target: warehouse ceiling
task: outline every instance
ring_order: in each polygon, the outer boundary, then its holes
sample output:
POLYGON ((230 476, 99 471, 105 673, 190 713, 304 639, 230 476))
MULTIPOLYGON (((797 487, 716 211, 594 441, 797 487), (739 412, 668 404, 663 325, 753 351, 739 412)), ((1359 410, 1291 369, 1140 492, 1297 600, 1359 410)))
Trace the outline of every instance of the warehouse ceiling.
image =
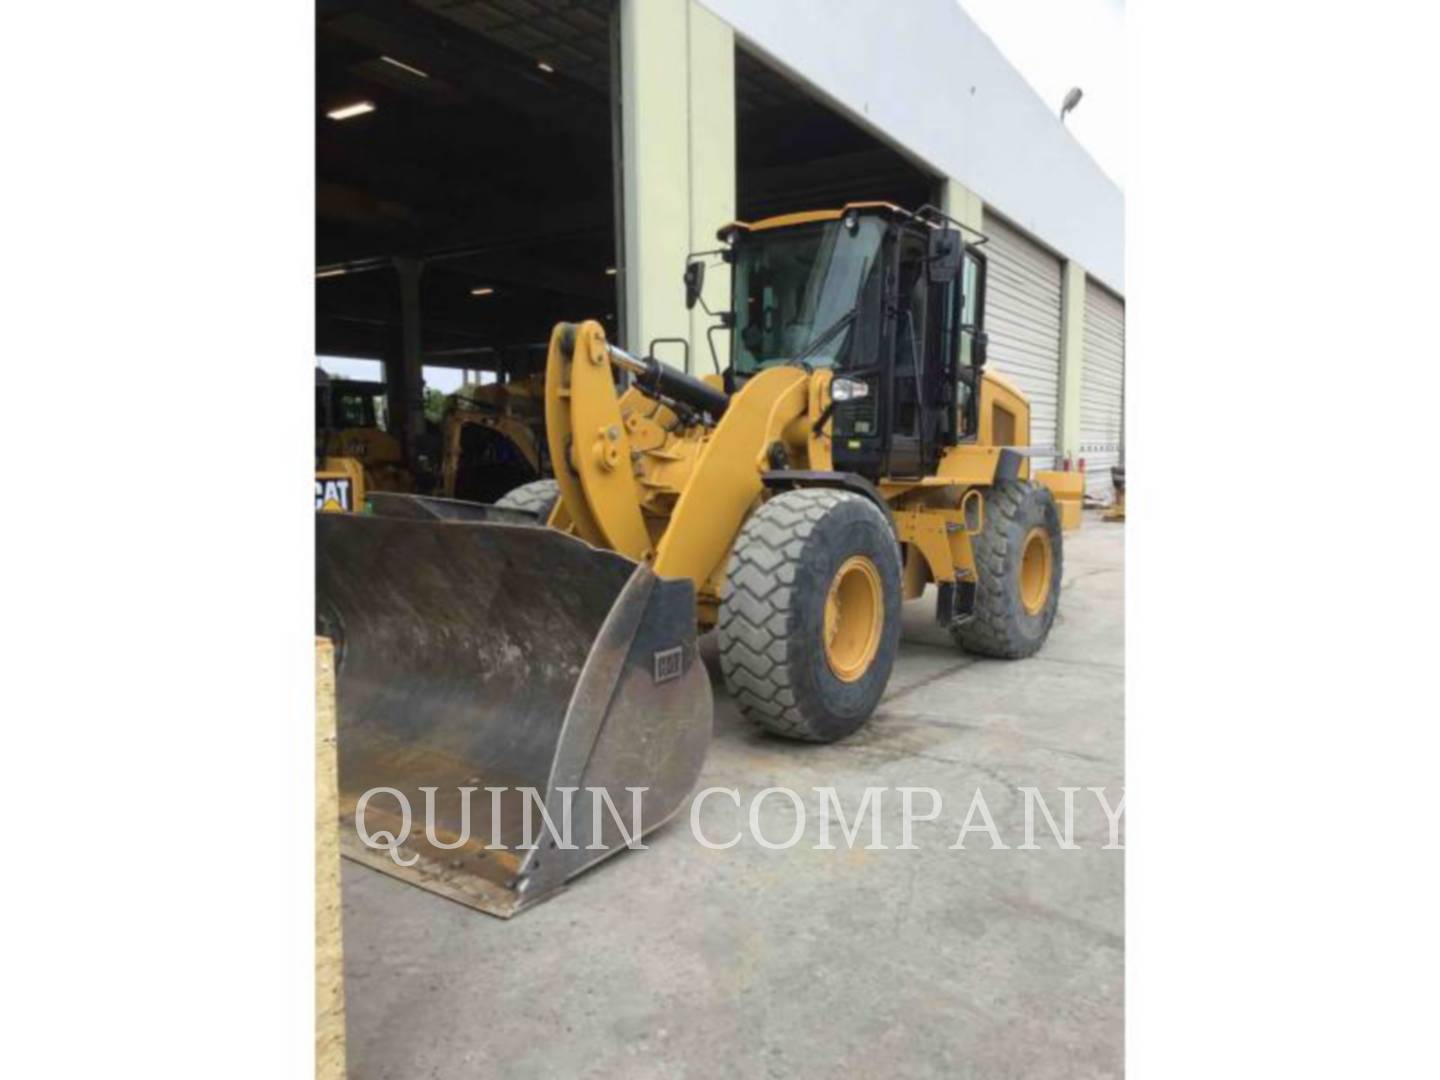
POLYGON ((739 217, 748 220, 791 211, 839 206, 848 201, 885 200, 913 209, 936 198, 936 178, 768 65, 765 60, 741 47, 736 50, 737 136, 737 200, 739 217))
POLYGON ((614 221, 611 150, 609 1, 601 0, 320 0, 317 38, 317 263, 327 275, 317 279, 317 348, 324 353, 380 357, 398 347, 399 287, 390 257, 425 256, 421 301, 426 361, 483 367, 466 355, 476 349, 534 341, 561 318, 614 313, 614 221), (374 110, 337 121, 326 114, 365 101, 374 110))
MULTIPOLYGON (((384 358, 399 349, 400 293, 394 257, 422 256, 421 317, 425 364, 477 368, 494 366, 494 349, 543 341, 555 321, 600 316, 615 330, 615 211, 610 90, 612 0, 319 0, 317 10, 316 162, 317 351, 326 354, 384 358), (326 114, 365 102, 374 109, 338 121, 326 114)), ((865 198, 888 198, 910 206, 931 199, 932 181, 921 170, 740 47, 736 56, 738 200, 742 219, 865 198)))

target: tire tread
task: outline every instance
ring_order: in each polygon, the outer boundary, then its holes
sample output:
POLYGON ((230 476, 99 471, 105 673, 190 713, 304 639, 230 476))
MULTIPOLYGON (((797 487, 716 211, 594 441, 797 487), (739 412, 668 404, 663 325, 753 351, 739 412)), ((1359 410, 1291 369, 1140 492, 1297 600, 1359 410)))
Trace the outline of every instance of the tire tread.
MULTIPOLYGON (((993 658, 1016 659, 1034 654, 1048 635, 1049 626, 1038 642, 1022 635, 1016 622, 1018 554, 1012 560, 1010 527, 1024 512, 1027 502, 1038 499, 1051 502, 1050 513, 1058 514, 1053 505, 1053 497, 1046 487, 1024 481, 1012 481, 995 485, 986 494, 984 507, 985 523, 973 546, 977 577, 975 610, 972 618, 951 630, 954 641, 968 652, 993 658)), ((1063 551, 1058 542, 1054 547, 1056 582, 1050 604, 1052 611, 1058 602, 1059 580, 1063 574, 1063 551)))
POLYGON ((817 729, 799 705, 790 665, 792 644, 789 634, 791 609, 797 598, 793 587, 797 565, 812 533, 832 509, 849 500, 863 500, 863 496, 821 487, 783 493, 762 505, 743 525, 730 557, 717 624, 722 672, 727 686, 742 710, 771 732, 795 739, 822 742, 834 738, 817 729))
POLYGON ((558 483, 553 479, 541 479, 518 486, 499 498, 494 505, 498 507, 533 513, 543 521, 549 516, 549 511, 559 497, 558 483))

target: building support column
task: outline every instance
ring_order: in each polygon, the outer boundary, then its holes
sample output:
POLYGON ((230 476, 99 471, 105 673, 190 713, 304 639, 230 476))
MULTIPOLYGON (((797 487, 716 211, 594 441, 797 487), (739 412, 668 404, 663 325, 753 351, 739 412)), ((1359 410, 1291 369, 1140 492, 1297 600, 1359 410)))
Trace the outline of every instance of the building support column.
POLYGON ((386 365, 387 401, 392 424, 398 422, 408 468, 416 470, 418 462, 419 442, 425 431, 424 413, 422 333, 420 299, 420 284, 425 262, 417 257, 398 257, 393 260, 399 278, 401 305, 401 331, 396 365, 386 365))
POLYGON ((941 201, 941 209, 970 229, 983 230, 983 203, 979 196, 952 178, 947 178, 942 182, 941 201))
POLYGON ((1081 385, 1084 362, 1084 328, 1086 273, 1081 265, 1072 260, 1064 263, 1062 285, 1061 366, 1060 406, 1058 430, 1061 456, 1077 460, 1081 443, 1081 385))
MULTIPOLYGON (((734 35, 730 26, 691 0, 620 0, 620 51, 623 166, 624 266, 625 346, 639 354, 656 338, 686 337, 690 342, 690 369, 702 373, 714 370, 704 335, 711 322, 698 305, 693 312, 685 308, 682 274, 687 253, 716 247, 715 230, 735 217, 734 35)), ((703 297, 714 311, 728 308, 729 274, 711 266, 703 297)), ((684 353, 677 346, 658 346, 659 358, 679 367, 684 353)), ((716 334, 721 368, 728 363, 728 341, 716 334)))

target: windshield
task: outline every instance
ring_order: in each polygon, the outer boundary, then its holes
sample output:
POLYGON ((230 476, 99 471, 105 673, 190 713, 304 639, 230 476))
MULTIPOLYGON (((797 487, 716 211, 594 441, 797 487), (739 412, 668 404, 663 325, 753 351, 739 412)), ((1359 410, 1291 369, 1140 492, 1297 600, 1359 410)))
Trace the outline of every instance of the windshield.
POLYGON ((843 320, 855 308, 862 288, 878 265, 884 226, 879 219, 861 216, 853 234, 839 221, 747 235, 737 241, 735 268, 735 368, 742 374, 801 356, 814 367, 843 366, 855 334, 854 322, 843 326, 843 320))

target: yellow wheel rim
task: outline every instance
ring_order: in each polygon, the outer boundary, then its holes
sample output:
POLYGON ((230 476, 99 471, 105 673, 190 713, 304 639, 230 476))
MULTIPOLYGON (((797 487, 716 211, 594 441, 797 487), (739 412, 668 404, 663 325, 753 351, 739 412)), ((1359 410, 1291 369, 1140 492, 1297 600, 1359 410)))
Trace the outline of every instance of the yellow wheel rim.
POLYGON ((1043 527, 1037 526, 1028 531, 1023 544, 1019 577, 1020 598, 1025 609, 1031 615, 1038 614, 1044 607, 1049 597, 1053 570, 1053 550, 1048 532, 1043 527))
POLYGON ((823 629, 826 659, 835 676, 844 682, 854 682, 863 676, 877 653, 881 636, 884 610, 880 575, 874 563, 865 556, 853 556, 845 561, 836 573, 826 598, 823 629))

